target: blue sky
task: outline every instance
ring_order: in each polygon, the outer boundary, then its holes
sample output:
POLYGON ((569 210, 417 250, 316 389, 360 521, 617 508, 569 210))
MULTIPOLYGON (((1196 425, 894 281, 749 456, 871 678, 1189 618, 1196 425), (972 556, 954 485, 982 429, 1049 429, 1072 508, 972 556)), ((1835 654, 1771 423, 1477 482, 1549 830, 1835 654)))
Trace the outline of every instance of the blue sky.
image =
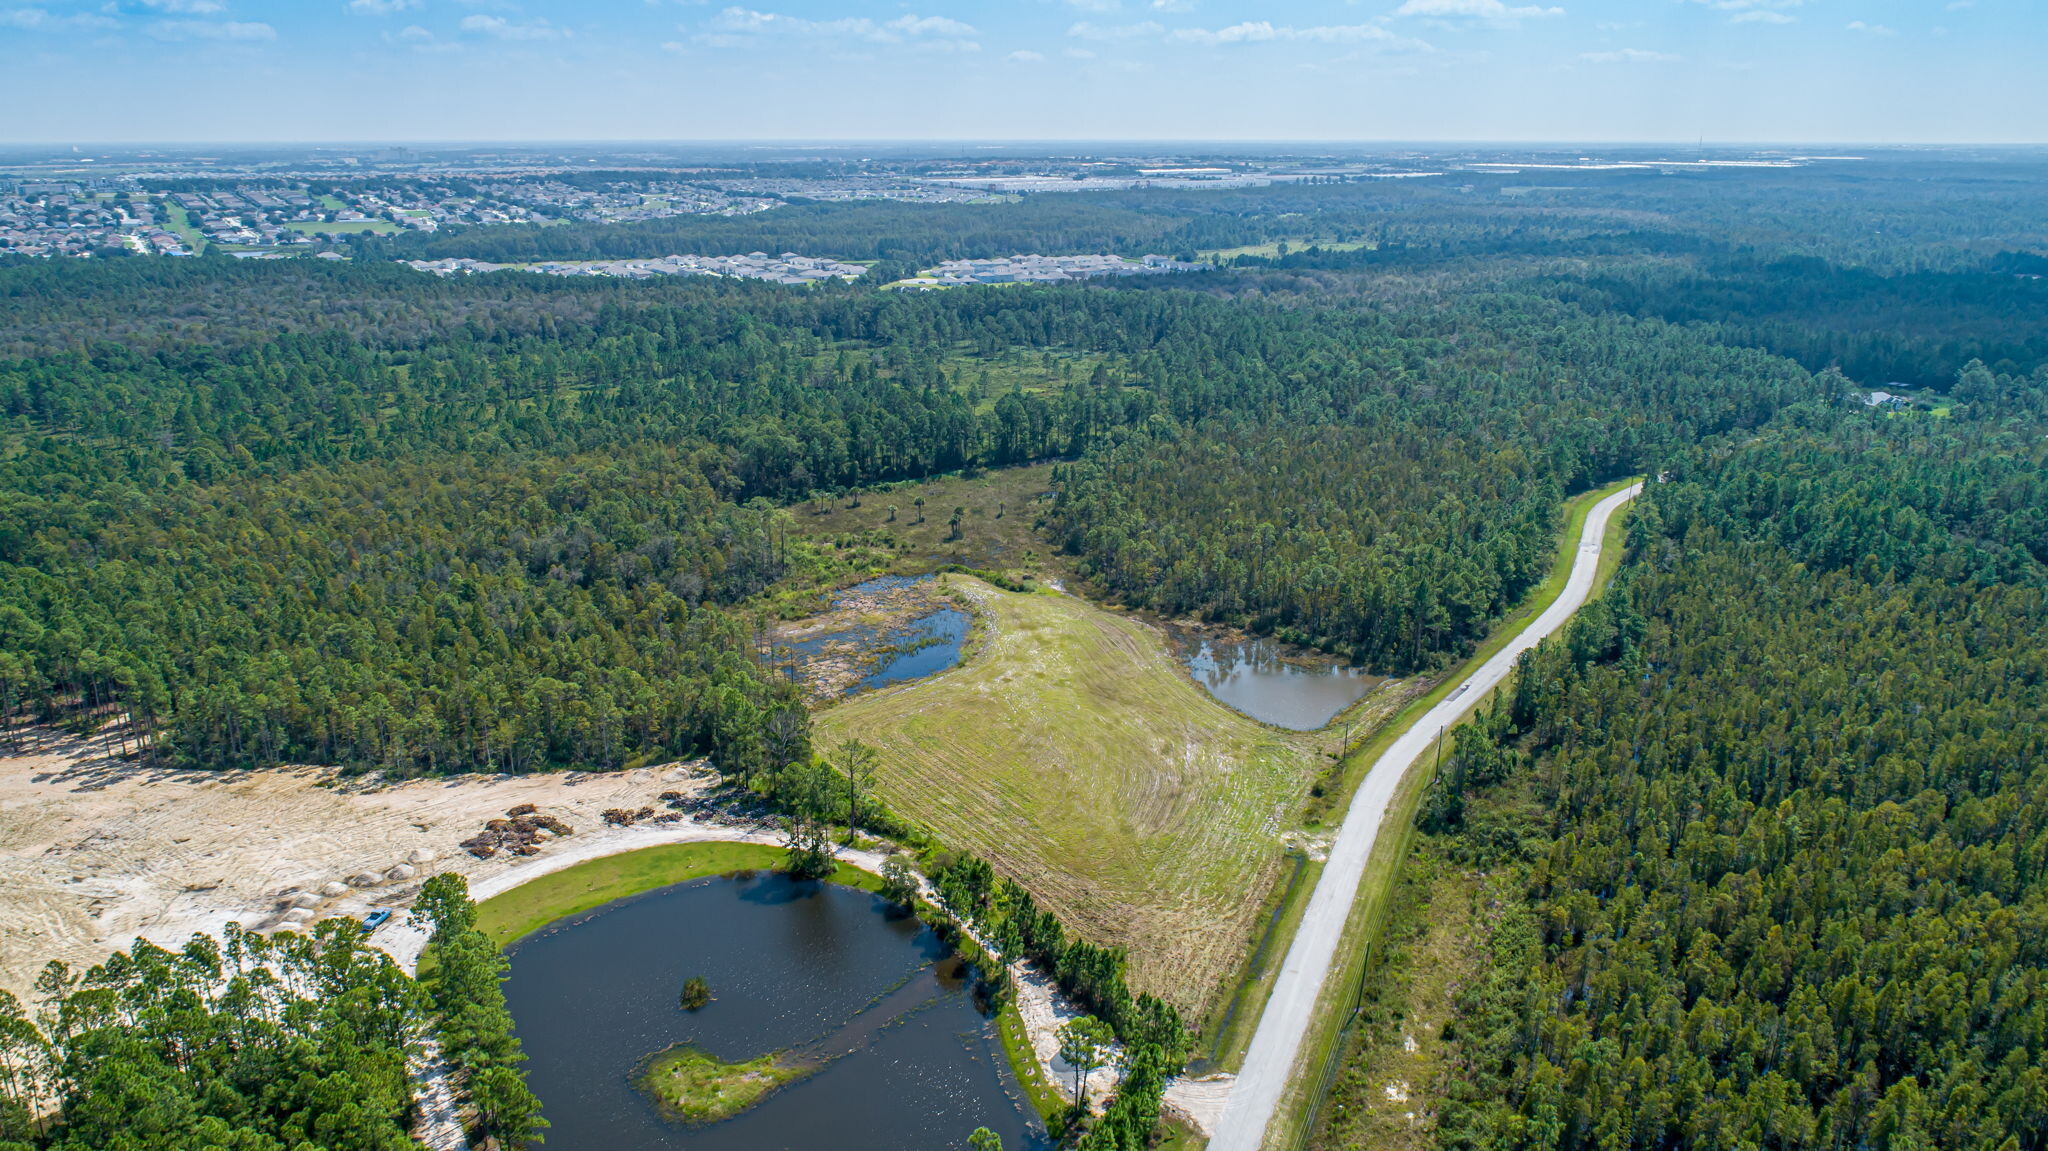
POLYGON ((0 0, 0 142, 561 139, 1023 139, 1960 142, 2048 142, 2048 0, 950 0, 273 0, 0 0))

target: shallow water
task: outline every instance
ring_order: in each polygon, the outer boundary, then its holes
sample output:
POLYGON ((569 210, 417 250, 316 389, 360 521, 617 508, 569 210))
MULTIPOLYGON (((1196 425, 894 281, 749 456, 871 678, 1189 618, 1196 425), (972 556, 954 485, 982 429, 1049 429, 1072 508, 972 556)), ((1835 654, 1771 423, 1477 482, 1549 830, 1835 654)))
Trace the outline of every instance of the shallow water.
POLYGON ((703 880, 645 893, 560 922, 513 945, 506 996, 528 1056, 529 1081, 551 1123, 545 1147, 618 1151, 885 1151, 962 1146, 975 1126, 988 1126, 1013 1150, 1044 1148, 1043 1132, 1017 1090, 991 1023, 974 1008, 970 989, 936 937, 914 920, 889 918, 880 899, 852 888, 769 877, 703 880), (752 1109, 722 1123, 697 1128, 666 1120, 630 1080, 642 1059, 678 1043, 690 1043, 732 1062, 787 1048, 826 1061, 822 1069, 777 1091, 752 1109), (676 1003, 683 981, 694 975, 706 978, 715 1000, 697 1013, 684 1012, 676 1003))
POLYGON ((1323 656, 1287 653, 1282 646, 1265 638, 1231 642, 1191 635, 1176 636, 1180 654, 1192 677, 1219 701, 1260 721, 1300 732, 1321 729, 1346 708, 1366 696, 1385 679, 1323 656))
MULTIPOLYGON (((970 614, 948 606, 920 615, 896 626, 862 625, 825 631, 780 645, 780 655, 800 663, 817 657, 829 647, 848 645, 864 656, 883 648, 864 672, 844 693, 849 694, 933 675, 958 664, 972 625, 970 614)), ((835 610, 862 599, 885 595, 931 580, 932 576, 884 576, 850 587, 834 598, 835 610)))

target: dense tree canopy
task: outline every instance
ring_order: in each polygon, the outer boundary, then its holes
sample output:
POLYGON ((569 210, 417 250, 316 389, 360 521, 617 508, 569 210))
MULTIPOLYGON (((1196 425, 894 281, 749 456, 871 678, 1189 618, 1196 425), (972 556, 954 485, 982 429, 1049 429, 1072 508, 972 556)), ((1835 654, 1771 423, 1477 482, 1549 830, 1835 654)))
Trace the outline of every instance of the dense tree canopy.
POLYGON ((266 937, 229 928, 223 940, 201 935, 175 953, 142 941, 79 976, 54 963, 36 984, 41 1008, 32 1015, 7 993, 0 993, 0 1148, 66 1151, 409 1151, 412 1090, 405 1060, 420 1036, 422 998, 417 986, 383 953, 364 946, 362 927, 351 919, 325 920, 312 934, 266 937), (54 1123, 39 1133, 31 1120, 54 1104, 54 1123))
POLYGON ((1614 593, 1526 663, 1513 698, 1463 738, 1424 817, 1468 863, 1513 867, 1521 897, 1491 920, 1484 980, 1464 990, 1455 1026, 1469 1083, 1442 1119, 1447 1146, 1536 1148, 1707 1147, 2042 1148, 2048 1135, 2048 822, 2048 670, 2040 640, 2048 626, 2048 575, 2039 515, 2048 474, 2039 425, 2010 417, 2038 402, 2027 381, 2011 378, 1952 421, 1807 410, 1731 455, 1677 454, 1668 483, 1651 486, 1633 538, 1637 556, 1614 593))

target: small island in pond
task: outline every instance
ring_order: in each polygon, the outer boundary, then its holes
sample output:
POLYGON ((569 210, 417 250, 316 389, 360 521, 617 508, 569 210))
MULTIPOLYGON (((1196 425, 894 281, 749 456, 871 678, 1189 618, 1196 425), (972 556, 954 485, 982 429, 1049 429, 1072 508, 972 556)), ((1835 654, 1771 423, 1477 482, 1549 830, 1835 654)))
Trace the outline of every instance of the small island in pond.
POLYGON ((636 1085, 653 1097, 665 1116, 693 1124, 707 1124, 724 1120, 747 1110, 780 1086, 809 1074, 813 1067, 787 1059, 786 1053, 775 1052, 742 1063, 727 1063, 697 1047, 678 1044, 650 1058, 636 1077, 636 1085))

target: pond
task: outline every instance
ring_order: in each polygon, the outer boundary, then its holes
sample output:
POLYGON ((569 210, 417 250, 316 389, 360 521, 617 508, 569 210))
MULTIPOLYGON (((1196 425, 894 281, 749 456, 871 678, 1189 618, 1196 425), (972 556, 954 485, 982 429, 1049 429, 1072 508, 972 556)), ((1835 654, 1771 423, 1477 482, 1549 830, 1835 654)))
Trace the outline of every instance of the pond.
POLYGON ((939 597, 934 576, 885 576, 863 582, 837 593, 827 615, 776 643, 776 658, 791 676, 811 683, 822 695, 846 695, 930 676, 958 664, 972 625, 972 616, 939 597))
POLYGON ((609 1151, 851 1151, 961 1147, 974 1127, 988 1126, 1013 1150, 1045 1148, 1044 1132, 1016 1085, 991 1021, 978 1013, 964 966, 914 918, 891 918, 879 898, 857 889, 768 875, 702 880, 647 892, 558 922, 512 946, 506 997, 528 1056, 528 1079, 552 1125, 544 1146, 609 1151), (632 1080, 647 1057, 685 1043, 731 1064, 786 1050, 818 1068, 730 1119, 695 1127, 666 1118, 632 1080), (680 988, 693 975, 706 980, 714 1000, 696 1013, 679 1007, 680 988))
POLYGON ((1193 678, 1222 703, 1263 722, 1296 731, 1313 731, 1323 727, 1343 711, 1386 680, 1318 653, 1294 650, 1269 639, 1226 640, 1178 628, 1171 630, 1177 650, 1193 678))

